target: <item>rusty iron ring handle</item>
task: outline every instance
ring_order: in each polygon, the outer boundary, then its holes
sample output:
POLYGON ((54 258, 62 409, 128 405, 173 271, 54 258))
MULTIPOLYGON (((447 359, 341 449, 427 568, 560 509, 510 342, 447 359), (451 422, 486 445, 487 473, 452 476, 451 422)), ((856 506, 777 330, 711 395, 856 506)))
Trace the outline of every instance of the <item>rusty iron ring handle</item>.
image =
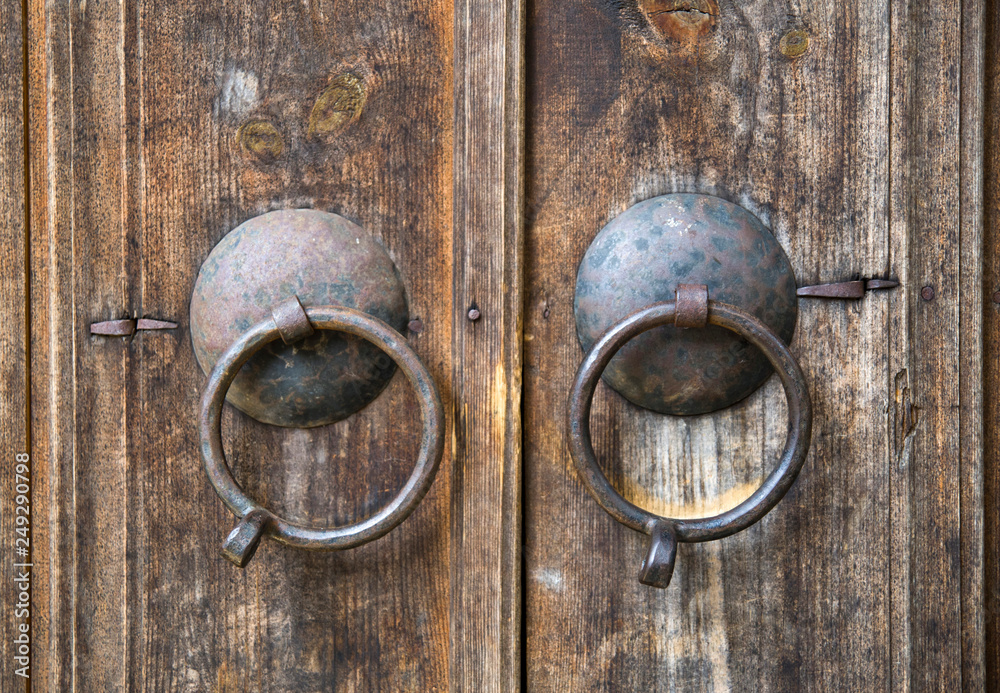
POLYGON ((443 453, 445 428, 443 407, 432 378, 404 337, 384 322, 365 313, 345 307, 331 306, 304 308, 297 332, 287 318, 290 301, 275 309, 273 316, 252 326, 219 358, 212 371, 201 403, 200 440, 205 469, 216 492, 226 505, 240 520, 223 545, 222 552, 225 558, 243 568, 253 556, 264 533, 285 544, 312 550, 340 550, 355 547, 383 536, 404 520, 422 499, 433 482, 443 453), (423 423, 421 442, 416 465, 405 485, 390 503, 373 516, 352 525, 323 529, 301 526, 280 518, 246 495, 234 478, 226 460, 221 433, 222 408, 228 389, 242 366, 266 345, 280 338, 299 338, 311 332, 311 328, 348 333, 367 340, 388 354, 407 377, 417 392, 423 423))
POLYGON ((788 435, 779 463, 759 488, 747 499, 731 510, 715 516, 697 519, 676 519, 659 516, 636 506, 617 492, 600 469, 591 440, 589 421, 593 395, 604 369, 619 349, 636 336, 655 327, 680 322, 685 317, 680 290, 678 300, 655 304, 632 314, 605 332, 586 356, 576 376, 569 399, 568 418, 570 451, 581 479, 590 494, 615 520, 650 537, 650 547, 638 576, 642 584, 666 588, 672 575, 678 542, 704 542, 723 538, 745 529, 758 521, 780 501, 795 480, 805 460, 811 436, 811 401, 802 372, 788 348, 774 332, 752 315, 730 305, 707 300, 707 314, 700 323, 721 326, 742 336, 763 352, 779 374, 788 402, 788 435))

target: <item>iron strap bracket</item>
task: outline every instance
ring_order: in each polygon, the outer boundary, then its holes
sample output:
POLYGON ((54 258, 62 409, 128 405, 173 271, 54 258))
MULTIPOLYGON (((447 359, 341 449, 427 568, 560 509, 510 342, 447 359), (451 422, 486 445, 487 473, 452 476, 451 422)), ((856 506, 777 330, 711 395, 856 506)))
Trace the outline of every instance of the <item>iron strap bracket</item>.
POLYGON ((890 279, 868 278, 870 279, 859 279, 850 281, 812 285, 798 287, 796 294, 800 297, 843 299, 862 299, 866 292, 872 290, 879 290, 895 288, 899 286, 899 281, 890 279))
POLYGON ((133 319, 127 319, 98 322, 90 324, 90 334, 104 336, 130 336, 140 330, 169 330, 178 328, 177 322, 142 318, 137 320, 133 319))

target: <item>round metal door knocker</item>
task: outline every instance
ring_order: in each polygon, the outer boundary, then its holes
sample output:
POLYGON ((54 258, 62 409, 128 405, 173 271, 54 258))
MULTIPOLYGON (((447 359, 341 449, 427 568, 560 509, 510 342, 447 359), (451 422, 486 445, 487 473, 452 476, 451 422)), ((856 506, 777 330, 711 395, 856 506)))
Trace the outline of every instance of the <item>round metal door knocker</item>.
MULTIPOLYGON (((578 337, 584 351, 589 351, 602 334, 627 315, 655 303, 673 300, 678 284, 707 285, 710 299, 738 307, 765 323, 786 343, 792 339, 797 316, 796 282, 791 265, 779 243, 755 216, 733 203, 708 195, 670 194, 639 202, 608 223, 591 244, 579 266, 574 305, 578 337)), ((740 336, 716 326, 684 331, 668 325, 648 331, 623 347, 608 366, 603 378, 606 384, 637 405, 660 413, 679 415, 707 413, 728 406, 750 395, 773 372, 766 358, 740 336)))
MULTIPOLYGON (((201 267, 192 296, 190 311, 192 343, 200 366, 207 375, 224 351, 253 325, 269 317, 272 307, 296 294, 304 306, 338 305, 356 309, 381 320, 399 333, 407 329, 408 309, 403 283, 389 255, 365 230, 339 215, 313 210, 280 210, 254 217, 229 232, 213 249, 201 267)), ((320 331, 291 345, 274 341, 253 357, 235 379, 227 400, 241 411, 265 423, 289 427, 313 427, 340 421, 363 408, 380 394, 396 370, 373 345, 356 336, 330 331, 320 331)))
POLYGON ((579 270, 575 305, 579 339, 586 355, 573 384, 568 407, 569 450, 588 493, 618 522, 650 536, 650 546, 638 577, 644 584, 666 588, 672 576, 677 543, 713 541, 748 528, 771 510, 788 491, 804 463, 811 437, 811 401, 801 370, 786 345, 794 328, 796 313, 794 276, 780 245, 754 216, 738 206, 710 195, 665 195, 634 206, 605 226, 588 250, 579 270), (662 413, 689 414, 713 411, 744 398, 760 386, 773 369, 779 373, 788 402, 788 437, 777 466, 748 499, 721 515, 699 519, 675 519, 655 515, 629 502, 613 488, 599 467, 591 441, 589 422, 592 398, 599 378, 636 404, 662 413))
POLYGON ((405 318, 405 300, 396 269, 383 250, 358 227, 335 215, 295 209, 256 217, 227 235, 202 266, 192 303, 192 334, 202 367, 209 367, 209 381, 201 401, 200 438, 205 470, 216 492, 240 521, 222 545, 223 556, 242 568, 249 562, 264 534, 288 545, 313 550, 342 550, 382 537, 406 518, 429 490, 443 455, 445 422, 442 404, 432 378, 400 331, 400 314, 405 318), (307 427, 339 420, 371 401, 385 385, 397 366, 406 376, 416 391, 422 420, 421 444, 414 469, 398 494, 375 515, 349 526, 318 528, 299 525, 279 517, 248 496, 237 483, 227 464, 221 434, 222 409, 226 398, 251 416, 276 425, 307 427), (303 295, 328 304, 304 304, 303 295), (392 366, 369 367, 381 363, 387 354, 392 366), (270 367, 273 359, 279 359, 283 370, 270 367), (226 338, 231 340, 221 352, 217 345, 226 338), (232 397, 239 382, 242 395, 232 397))

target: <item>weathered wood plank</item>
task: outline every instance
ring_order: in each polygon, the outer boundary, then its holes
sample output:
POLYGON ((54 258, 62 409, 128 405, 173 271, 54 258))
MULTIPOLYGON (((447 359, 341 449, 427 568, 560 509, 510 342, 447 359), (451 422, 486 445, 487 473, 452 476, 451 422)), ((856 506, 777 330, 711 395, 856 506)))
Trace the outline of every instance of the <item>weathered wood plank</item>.
POLYGON ((892 68, 891 253, 900 265, 906 300, 889 320, 892 366, 896 379, 896 432, 891 483, 891 631, 894 687, 915 690, 979 690, 982 686, 981 646, 973 646, 981 617, 981 601, 974 596, 981 588, 982 535, 979 528, 978 491, 982 470, 981 357, 981 242, 978 121, 981 57, 975 26, 983 11, 980 2, 938 4, 904 3, 892 5, 892 68))
POLYGON ((36 524, 35 589, 33 596, 33 618, 36 634, 33 676, 36 687, 53 690, 71 690, 72 624, 74 618, 72 504, 72 463, 72 435, 66 435, 72 416, 72 380, 55 372, 54 368, 66 369, 73 359, 74 325, 62 322, 52 306, 52 295, 72 296, 71 276, 67 271, 63 250, 72 247, 65 223, 55 227, 56 220, 65 219, 71 179, 70 119, 54 117, 56 106, 65 117, 67 79, 54 80, 53 64, 68 65, 65 16, 53 17, 42 3, 28 3, 29 150, 32 194, 30 223, 32 244, 45 243, 45 250, 34 244, 30 257, 32 304, 31 318, 32 340, 31 348, 32 366, 41 375, 31 383, 31 426, 42 432, 31 440, 35 474, 34 492, 36 524), (56 195, 49 194, 50 187, 67 193, 56 195), (60 252, 51 250, 49 243, 58 245, 60 252))
POLYGON ((453 599, 451 628, 452 686, 455 691, 516 691, 521 687, 521 497, 522 259, 522 174, 524 1, 509 0, 502 2, 457 4, 455 23, 455 144, 454 329, 455 335, 454 384, 455 460, 452 485, 453 599))
MULTIPOLYGON (((867 569, 884 570, 885 555, 871 539, 882 516, 877 469, 825 461, 887 457, 870 416, 882 399, 878 387, 861 377, 862 364, 878 365, 886 356, 871 325, 884 322, 888 299, 881 297, 849 310, 835 304, 803 304, 796 347, 813 388, 817 412, 814 452, 790 497, 758 527, 720 543, 681 547, 675 583, 663 594, 635 582, 643 541, 611 523, 575 482, 562 439, 562 410, 570 378, 580 358, 572 329, 572 290, 576 264, 599 226, 634 201, 665 191, 694 190, 719 194, 747 205, 774 227, 804 282, 884 271, 885 128, 872 125, 886 106, 886 28, 858 17, 873 10, 824 5, 792 18, 760 6, 742 14, 723 4, 715 67, 706 70, 676 47, 596 8, 566 16, 556 4, 538 4, 537 54, 538 70, 529 181, 544 180, 528 192, 537 217, 529 229, 530 291, 526 428, 538 434, 525 459, 528 479, 528 626, 529 686, 565 690, 698 690, 875 687, 886 680, 887 646, 870 643, 867 632, 885 629, 881 593, 856 593, 867 569), (777 52, 782 34, 806 26, 817 44, 794 63, 777 52), (831 244, 826 234, 854 224, 865 231, 831 244), (838 590, 855 597, 849 606, 834 597, 838 590), (850 564, 837 559, 846 551, 856 555, 850 564), (800 652, 819 653, 805 662, 800 652)), ((784 434, 780 413, 781 395, 773 383, 746 403, 710 417, 674 421, 635 410, 606 392, 593 418, 601 454, 620 488, 636 501, 683 517, 711 513, 745 498, 774 461, 784 434)))
MULTIPOLYGON (((518 201, 518 89, 497 110, 474 80, 490 77, 492 89, 518 70, 518 15, 487 11, 477 28, 490 47, 463 45, 462 62, 456 61, 453 5, 437 1, 285 4, 140 0, 55 5, 31 2, 34 159, 33 276, 36 367, 46 375, 35 383, 38 458, 45 461, 44 510, 48 528, 40 684, 54 690, 462 690, 465 681, 517 681, 517 577, 518 419, 518 220, 511 207, 518 201), (384 243, 407 283, 411 313, 424 327, 409 338, 439 384, 446 405, 461 416, 461 455, 446 454, 438 479, 414 515, 381 541, 341 554, 309 554, 266 542, 245 572, 234 569, 217 552, 233 522, 201 472, 195 421, 202 383, 186 330, 189 295, 199 266, 215 243, 237 223, 269 209, 291 206, 333 210, 359 222, 384 243), (359 120, 319 137, 308 129, 314 103, 331 82, 345 73, 358 77, 367 94, 359 120), (140 334, 129 340, 90 337, 89 322, 125 316, 165 318, 182 324, 175 332, 140 334), (240 127, 250 121, 264 121, 279 135, 280 152, 241 141, 240 127), (502 125, 501 153, 455 133, 502 125), (464 298, 484 303, 483 321, 466 327, 464 298), (489 122, 455 125, 457 95, 473 105, 462 116, 489 122), (490 269, 489 282, 472 281, 481 265, 490 269), (459 86, 452 66, 469 64, 459 86), (508 373, 497 383, 494 357, 508 373), (485 507, 497 521, 482 522, 485 507)), ((397 492, 411 468, 420 429, 405 380, 398 376, 384 394, 361 414, 331 427, 299 431, 277 430, 229 412, 223 430, 233 470, 247 490, 290 518, 323 524, 348 522, 370 513, 397 492)))
MULTIPOLYGON (((959 301, 960 288, 976 287, 975 135, 961 135, 960 119, 975 117, 974 101, 960 102, 960 63, 964 90, 974 89, 978 55, 960 44, 963 22, 975 22, 976 3, 951 7, 881 3, 719 4, 717 14, 658 15, 651 25, 639 10, 657 3, 563 3, 535 0, 530 22, 525 431, 528 685, 543 690, 830 690, 976 687, 977 570, 976 487, 980 467, 976 389, 979 353, 975 299, 959 301), (641 586, 634 578, 644 549, 642 538, 612 522, 576 483, 562 428, 565 398, 580 357, 573 326, 572 301, 576 265, 598 228, 635 201, 668 191, 703 191, 732 199, 759 215, 785 246, 802 284, 861 276, 900 276, 905 288, 855 303, 802 302, 794 348, 809 381, 815 409, 812 453, 792 492, 761 524, 722 542, 681 547, 674 582, 665 593, 641 586), (809 35, 809 49, 797 58, 780 40, 795 29, 809 35), (700 39, 683 31, 686 19, 715 24, 700 39), (933 303, 918 297, 927 282, 939 289, 933 303)), ((681 516, 709 514, 744 499, 773 465, 784 436, 782 393, 773 381, 742 404, 707 417, 668 419, 638 410, 601 387, 592 419, 596 448, 616 486, 642 506, 681 516)))
POLYGON ((960 391, 960 490, 962 689, 966 691, 981 691, 986 686, 984 588, 991 583, 986 580, 984 558, 987 548, 984 531, 984 465, 986 457, 984 430, 996 424, 984 415, 985 353, 983 334, 985 307, 989 299, 984 291, 984 226, 983 149, 984 83, 986 59, 985 38, 986 1, 964 0, 962 5, 961 54, 960 197, 959 318, 960 330, 958 350, 961 376, 960 391))
MULTIPOLYGON (((21 494, 28 482, 28 469, 19 477, 17 456, 28 453, 30 442, 26 416, 27 372, 27 346, 24 328, 26 288, 25 245, 26 225, 24 89, 23 75, 24 21, 21 4, 12 2, 0 5, 0 31, 4 37, 0 45, 0 324, 4 328, 0 332, 0 463, 0 552, 3 566, 0 593, 4 622, 0 627, 3 642, 0 646, 0 688, 7 690, 28 690, 28 681, 17 673, 27 673, 27 662, 14 658, 28 656, 17 639, 32 638, 34 634, 21 632, 21 626, 31 626, 20 584, 14 579, 26 570, 14 565, 30 563, 31 554, 19 555, 18 551, 31 551, 30 540, 23 512, 30 493, 21 494)), ((19 460, 30 469, 30 461, 23 458, 19 460)))
POLYGON ((984 301, 983 337, 984 367, 983 417, 984 469, 983 495, 984 547, 983 601, 984 621, 986 690, 995 693, 1000 690, 1000 425, 1000 351, 1000 261, 1000 3, 993 0, 985 3, 983 68, 984 72, 983 147, 984 277, 983 281, 984 301))

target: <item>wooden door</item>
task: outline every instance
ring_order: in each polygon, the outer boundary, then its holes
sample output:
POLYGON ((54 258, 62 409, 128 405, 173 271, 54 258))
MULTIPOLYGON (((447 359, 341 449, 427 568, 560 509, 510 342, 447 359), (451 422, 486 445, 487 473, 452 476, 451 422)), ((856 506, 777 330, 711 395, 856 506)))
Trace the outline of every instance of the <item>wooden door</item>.
MULTIPOLYGON (((983 520, 984 424, 982 319, 997 309, 983 300, 982 151, 983 3, 641 1, 625 3, 535 1, 529 15, 528 121, 525 329, 525 564, 526 672, 528 690, 619 691, 981 690, 984 685, 986 633, 995 633, 997 620, 983 609, 984 588, 997 580, 985 574, 983 520), (802 299, 792 349, 805 372, 815 411, 811 453, 791 493, 756 526, 719 542, 681 545, 672 585, 660 593, 636 581, 646 539, 612 521, 583 490, 569 458, 563 416, 565 398, 581 356, 574 333, 573 296, 576 267, 598 229, 638 200, 678 191, 716 194, 746 207, 771 228, 789 255, 800 285, 868 277, 898 277, 902 287, 852 301, 802 299)), ((747 498, 776 463, 785 437, 785 396, 775 377, 746 401, 711 415, 673 419, 640 409, 600 387, 591 421, 596 449, 616 487, 639 506, 673 517, 711 516, 747 498)), ((990 636, 991 686, 996 686, 995 636, 990 636)))
MULTIPOLYGON (((605 0, 456 3, 440 0, 276 3, 246 0, 30 0, 0 5, 0 161, 3 481, 0 544, 7 577, 31 562, 31 619, 14 615, 23 583, 1 583, 3 691, 597 691, 1000 690, 1000 467, 996 453, 1000 190, 1000 5, 992 0, 736 3, 725 0, 605 0), (678 191, 716 194, 746 207, 774 231, 803 285, 865 277, 896 277, 902 286, 855 301, 802 300, 792 349, 806 375, 815 410, 811 453, 791 492, 761 523, 719 542, 682 546, 672 585, 656 591, 635 579, 645 539, 616 523, 586 494, 567 451, 565 398, 582 357, 573 324, 576 265, 601 226, 639 200, 678 191), (218 554, 233 521, 206 480, 198 451, 197 410, 205 380, 193 356, 186 314, 194 279, 207 253, 232 227, 262 212, 291 206, 334 211, 360 223, 385 246, 405 279, 412 321, 408 339, 438 384, 448 414, 447 449, 432 490, 408 520, 374 544, 330 555, 299 551, 267 541, 242 572, 218 554), (118 338, 91 336, 92 322, 140 316, 176 321, 179 328, 118 338), (359 84, 358 117, 321 109, 343 84, 359 84), (18 558, 16 505, 31 501, 30 552, 18 558), (30 680, 15 672, 21 623, 31 635, 30 680), (18 491, 22 455, 30 455, 30 491, 18 491), (325 128, 309 128, 317 107, 325 128)), ((733 506, 752 492, 773 465, 784 438, 784 402, 774 378, 747 400, 716 414, 673 419, 641 410, 601 385, 591 423, 601 464, 625 497, 656 512, 695 517, 733 506)), ((378 400, 350 420, 319 429, 282 431, 228 410, 223 429, 233 471, 248 491, 296 520, 340 524, 370 513, 396 493, 408 474, 420 432, 405 379, 398 375, 378 400)))
MULTIPOLYGON (((513 690, 519 678, 519 312, 517 182, 505 173, 517 166, 518 92, 521 20, 518 4, 455 5, 449 1, 304 3, 93 0, 81 3, 27 3, 31 217, 32 451, 34 462, 34 687, 54 691, 376 691, 513 690), (449 411, 448 450, 432 490, 408 521, 380 541, 343 553, 309 553, 266 542, 246 571, 222 561, 218 551, 232 521, 202 472, 197 436, 198 405, 205 379, 193 357, 187 310, 196 273, 209 251, 234 226, 269 209, 306 207, 336 212, 359 223, 385 246, 405 281, 412 316, 410 342, 438 384, 449 411), (117 339, 90 335, 94 321, 142 317, 176 321, 180 328, 117 339), (341 110, 337 89, 350 90, 358 114, 341 110), (480 320, 466 318, 471 304, 480 306, 480 320)), ((350 523, 370 514, 398 492, 415 462, 421 428, 405 378, 396 378, 375 404, 341 424, 310 430, 278 430, 230 410, 223 424, 233 471, 250 494, 294 520, 318 525, 350 523)))

